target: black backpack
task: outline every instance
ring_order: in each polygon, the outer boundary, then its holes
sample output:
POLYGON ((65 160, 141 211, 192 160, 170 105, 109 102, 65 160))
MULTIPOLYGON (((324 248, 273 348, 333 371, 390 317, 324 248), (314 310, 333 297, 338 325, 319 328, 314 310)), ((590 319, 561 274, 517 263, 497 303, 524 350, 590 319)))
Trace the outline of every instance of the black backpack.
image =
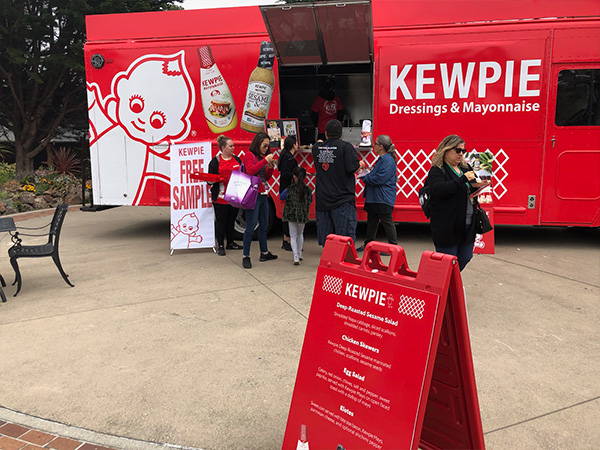
POLYGON ((418 196, 420 205, 426 217, 430 219, 431 213, 431 195, 430 188, 428 185, 428 178, 424 185, 418 192, 418 196))

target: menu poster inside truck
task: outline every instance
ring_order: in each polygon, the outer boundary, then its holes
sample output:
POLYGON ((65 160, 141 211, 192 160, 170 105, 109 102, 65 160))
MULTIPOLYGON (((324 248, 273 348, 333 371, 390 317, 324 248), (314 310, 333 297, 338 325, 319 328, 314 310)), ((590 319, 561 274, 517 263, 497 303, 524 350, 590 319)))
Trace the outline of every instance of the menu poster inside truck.
POLYGON ((214 141, 219 134, 225 133, 232 139, 249 141, 253 135, 238 128, 237 105, 243 106, 250 75, 256 66, 260 48, 260 39, 255 42, 240 42, 224 46, 217 43, 196 40, 190 43, 176 42, 176 46, 134 43, 130 45, 119 45, 115 43, 87 44, 87 83, 91 157, 94 203, 116 205, 170 205, 170 157, 172 146, 191 142, 214 141))

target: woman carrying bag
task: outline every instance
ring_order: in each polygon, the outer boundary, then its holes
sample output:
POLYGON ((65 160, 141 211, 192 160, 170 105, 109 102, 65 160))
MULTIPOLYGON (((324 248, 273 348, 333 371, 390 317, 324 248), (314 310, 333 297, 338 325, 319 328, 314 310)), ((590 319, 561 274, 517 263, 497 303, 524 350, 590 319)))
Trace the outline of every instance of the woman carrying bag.
POLYGON ((429 188, 430 196, 430 214, 432 238, 437 252, 444 253, 457 256, 460 270, 464 269, 473 256, 473 247, 475 236, 475 223, 481 211, 476 198, 469 195, 479 188, 490 184, 489 181, 477 182, 475 172, 466 162, 464 158, 465 151, 465 141, 457 135, 449 135, 440 142, 432 159, 432 165, 425 184, 429 188))
POLYGON ((260 262, 278 259, 277 256, 270 253, 267 244, 267 236, 269 216, 269 207, 267 183, 272 176, 275 163, 273 154, 268 154, 270 139, 265 133, 260 132, 256 134, 251 143, 249 149, 244 155, 242 159, 244 170, 247 174, 259 177, 261 181, 259 187, 259 193, 254 209, 245 209, 246 225, 243 241, 243 255, 242 264, 244 268, 248 269, 252 268, 250 254, 250 250, 254 231, 257 221, 259 226, 259 230, 258 234, 260 250, 260 262))
POLYGON ((208 167, 208 173, 221 175, 222 181, 212 184, 210 191, 215 215, 215 223, 216 253, 220 256, 226 256, 225 249, 234 250, 242 249, 242 247, 234 241, 234 227, 236 218, 239 210, 229 204, 224 200, 224 196, 232 171, 241 169, 241 159, 234 154, 234 144, 232 139, 221 134, 217 139, 217 143, 219 147, 220 153, 211 160, 208 167), (227 246, 224 245, 225 237, 227 240, 227 246))

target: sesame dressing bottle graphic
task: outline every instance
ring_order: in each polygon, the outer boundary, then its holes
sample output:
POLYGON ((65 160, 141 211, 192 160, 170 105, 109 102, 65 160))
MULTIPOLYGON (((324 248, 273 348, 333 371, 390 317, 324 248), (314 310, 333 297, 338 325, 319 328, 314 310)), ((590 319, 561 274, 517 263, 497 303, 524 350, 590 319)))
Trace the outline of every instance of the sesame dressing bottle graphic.
POLYGON ((296 450, 309 450, 309 446, 307 436, 307 426, 303 424, 300 427, 300 436, 298 441, 296 450))
POLYGON ((241 128, 247 131, 256 133, 264 131, 264 122, 269 110, 271 100, 275 81, 273 73, 274 52, 274 48, 271 42, 261 41, 260 54, 257 66, 250 75, 244 108, 241 120, 241 128))
POLYGON ((200 76, 200 87, 203 111, 209 127, 212 132, 216 134, 222 133, 234 129, 237 125, 237 114, 233 98, 228 86, 213 58, 211 50, 209 46, 203 46, 198 49, 199 56, 201 61, 200 76))

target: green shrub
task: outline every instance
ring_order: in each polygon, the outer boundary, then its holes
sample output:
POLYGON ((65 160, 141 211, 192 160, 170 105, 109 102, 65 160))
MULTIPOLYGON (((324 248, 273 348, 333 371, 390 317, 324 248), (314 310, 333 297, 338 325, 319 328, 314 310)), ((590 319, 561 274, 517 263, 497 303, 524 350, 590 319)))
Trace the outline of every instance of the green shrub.
POLYGON ((10 180, 15 178, 16 174, 16 168, 15 164, 12 164, 0 162, 0 184, 2 184, 10 180))
POLYGON ((46 182, 40 182, 36 184, 36 195, 43 195, 51 186, 51 184, 46 182))

